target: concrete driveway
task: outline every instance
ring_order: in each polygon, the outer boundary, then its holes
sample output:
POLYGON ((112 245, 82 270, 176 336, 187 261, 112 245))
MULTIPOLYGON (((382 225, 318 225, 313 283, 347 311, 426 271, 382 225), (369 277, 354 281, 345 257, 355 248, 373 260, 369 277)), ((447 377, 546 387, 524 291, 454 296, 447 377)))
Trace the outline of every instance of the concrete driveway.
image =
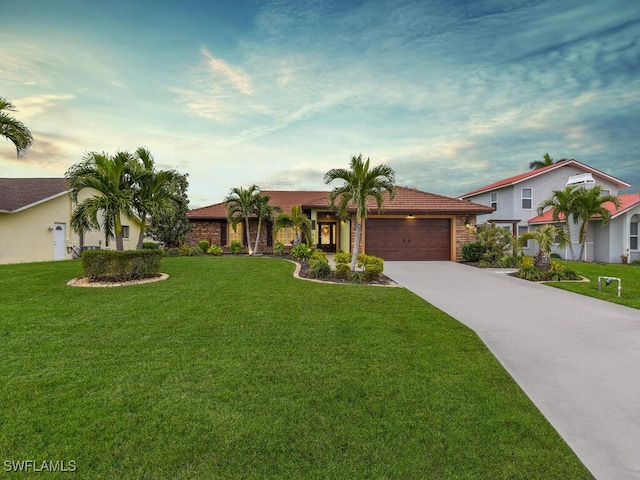
POLYGON ((504 274, 449 262, 386 262, 384 274, 474 330, 597 479, 640 479, 640 311, 546 286, 517 279, 504 274))

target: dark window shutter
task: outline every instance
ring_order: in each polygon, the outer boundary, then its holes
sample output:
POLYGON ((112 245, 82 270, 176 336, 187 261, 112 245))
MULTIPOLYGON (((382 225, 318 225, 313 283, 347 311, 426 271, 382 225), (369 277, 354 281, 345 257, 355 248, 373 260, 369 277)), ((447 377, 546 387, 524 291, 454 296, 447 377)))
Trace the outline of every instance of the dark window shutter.
POLYGON ((272 229, 273 231, 273 226, 272 222, 268 222, 266 223, 267 231, 267 247, 272 247, 273 245, 273 234, 272 229))
POLYGON ((221 221, 221 236, 220 243, 221 241, 221 246, 226 245, 228 245, 228 241, 227 230, 228 222, 226 221, 221 221))

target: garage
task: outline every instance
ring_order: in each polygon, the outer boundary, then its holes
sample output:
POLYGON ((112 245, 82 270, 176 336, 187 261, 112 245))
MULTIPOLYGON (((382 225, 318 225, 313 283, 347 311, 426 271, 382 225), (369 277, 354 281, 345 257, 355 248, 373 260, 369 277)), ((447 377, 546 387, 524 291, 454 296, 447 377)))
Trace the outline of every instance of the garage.
POLYGON ((388 261, 413 261, 417 260, 428 261, 440 260, 445 261, 451 260, 451 219, 417 218, 369 218, 365 221, 365 241, 367 254, 378 256, 388 261))

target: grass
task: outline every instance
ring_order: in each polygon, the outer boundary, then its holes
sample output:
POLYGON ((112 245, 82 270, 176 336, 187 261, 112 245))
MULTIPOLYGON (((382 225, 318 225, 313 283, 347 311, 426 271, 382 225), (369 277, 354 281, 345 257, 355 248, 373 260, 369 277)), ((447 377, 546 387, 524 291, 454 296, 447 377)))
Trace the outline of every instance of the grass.
POLYGON ((634 308, 640 309, 640 266, 634 265, 589 263, 554 260, 576 272, 591 281, 578 283, 568 282, 559 282, 547 283, 555 287, 634 308), (618 283, 616 280, 607 287, 602 281, 602 291, 598 291, 598 276, 616 277, 621 279, 622 287, 621 297, 616 296, 618 283))
MULTIPOLYGON (((65 282, 81 273, 78 261, 0 267, 0 349, 3 358, 0 373, 0 461, 74 461, 80 478, 107 479, 302 479, 415 478, 570 479, 592 478, 587 470, 472 331, 404 289, 353 285, 327 285, 293 279, 293 264, 274 258, 165 258, 162 270, 171 276, 166 281, 144 285, 102 289, 66 287, 65 282)), ((47 478, 69 478, 69 473, 46 473, 47 478)))

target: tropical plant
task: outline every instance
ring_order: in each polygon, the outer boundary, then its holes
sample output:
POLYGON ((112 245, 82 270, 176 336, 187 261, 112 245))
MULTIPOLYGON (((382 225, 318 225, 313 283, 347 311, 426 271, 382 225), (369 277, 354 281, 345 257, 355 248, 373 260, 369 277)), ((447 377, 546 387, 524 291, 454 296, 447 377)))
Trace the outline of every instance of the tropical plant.
POLYGON ((345 219, 349 217, 349 208, 356 208, 355 218, 356 222, 350 269, 354 273, 361 238, 362 226, 368 215, 368 201, 373 198, 376 202, 378 214, 382 212, 385 191, 391 201, 395 196, 395 174, 392 168, 383 164, 370 169, 370 159, 363 161, 361 154, 351 158, 350 169, 332 169, 325 174, 324 178, 325 184, 329 184, 336 180, 343 180, 343 184, 334 188, 330 194, 329 199, 332 210, 337 210, 340 217, 345 219), (338 199, 338 205, 334 204, 338 199))
POLYGON ((372 281, 377 279, 382 273, 384 269, 384 262, 382 258, 376 256, 361 254, 358 255, 357 264, 358 267, 363 268, 364 272, 365 279, 368 281, 372 281))
POLYGON ((97 190, 99 194, 90 197, 77 204, 72 213, 71 222, 72 228, 79 233, 92 229, 102 229, 107 239, 115 236, 117 250, 123 250, 123 241, 121 215, 129 217, 134 216, 134 193, 131 182, 131 166, 134 158, 127 152, 118 152, 113 156, 103 153, 90 152, 86 154, 83 160, 69 169, 65 175, 69 185, 72 201, 77 203, 80 191, 86 188, 91 188, 97 190))
POLYGON ((586 248, 588 228, 590 221, 593 217, 600 217, 602 221, 603 226, 609 223, 611 216, 610 212, 605 205, 607 203, 612 203, 618 210, 621 205, 620 201, 615 195, 603 195, 601 185, 596 185, 590 188, 580 187, 574 191, 573 209, 575 217, 581 223, 579 229, 579 241, 581 245, 579 258, 587 261, 586 254, 586 248))
POLYGON ((172 179, 170 187, 174 194, 172 202, 163 208, 154 208, 150 215, 150 224, 147 228, 147 234, 157 241, 162 242, 167 248, 176 247, 183 243, 187 233, 191 230, 192 226, 189 222, 186 215, 187 214, 189 201, 186 192, 188 187, 187 174, 176 174, 172 179))
POLYGON ((133 207, 141 223, 137 247, 141 250, 146 233, 148 217, 165 210, 170 210, 183 202, 182 192, 177 181, 180 174, 174 170, 156 170, 153 157, 147 148, 141 147, 136 150, 131 167, 131 177, 133 192, 133 207))
POLYGON ((219 246, 215 244, 213 244, 208 248, 207 253, 216 256, 221 256, 223 252, 223 249, 219 246))
POLYGON ((536 242, 538 247, 538 251, 534 258, 534 266, 543 271, 549 270, 550 266, 550 260, 549 256, 552 248, 556 244, 561 248, 567 245, 568 239, 566 231, 562 228, 548 224, 540 227, 534 230, 522 233, 518 240, 518 245, 522 248, 526 241, 531 240, 536 242))
POLYGON ((207 253, 207 252, 210 247, 210 242, 207 240, 202 240, 198 241, 198 246, 202 251, 203 253, 207 253))
POLYGON ((31 146, 33 142, 33 138, 29 129, 21 122, 12 116, 4 112, 12 112, 16 110, 13 104, 3 97, 0 97, 0 136, 4 137, 15 145, 18 158, 22 157, 31 146))
POLYGON ((309 270, 309 276, 312 278, 321 279, 325 279, 329 277, 331 273, 331 269, 328 261, 325 257, 324 259, 319 259, 311 264, 309 270))
POLYGON ((537 209, 538 216, 544 213, 543 212, 550 209, 552 213, 552 219, 557 222, 561 220, 561 214, 564 218, 563 219, 565 225, 565 229, 568 237, 568 245, 571 257, 575 262, 576 258, 571 237, 570 217, 574 224, 578 221, 574 211, 574 203, 576 196, 576 185, 570 185, 561 190, 553 190, 550 196, 539 205, 537 209))
POLYGON ((253 196, 254 204, 254 212, 258 220, 256 237, 255 241, 255 245, 253 250, 253 254, 258 254, 259 250, 259 244, 262 222, 264 221, 273 222, 274 218, 274 213, 280 211, 280 207, 269 205, 270 196, 259 194, 253 196))
POLYGON ((285 247, 285 245, 284 244, 280 242, 276 242, 274 245, 273 250, 274 254, 278 256, 280 256, 284 255, 285 247))
POLYGON ((239 255, 242 251, 242 243, 238 241, 232 241, 229 246, 230 252, 231 254, 235 255, 239 255))
POLYGON ((512 250, 513 243, 513 236, 508 229, 497 225, 493 223, 486 223, 479 228, 476 237, 479 244, 482 249, 482 253, 480 259, 480 266, 499 266, 499 261, 507 252, 512 250))
POLYGON ((534 170, 545 167, 546 166, 552 165, 556 162, 549 156, 548 152, 543 155, 543 160, 539 160, 533 161, 529 164, 529 169, 534 170))
POLYGON ((308 245, 304 244, 298 244, 291 249, 291 255, 294 259, 299 260, 305 260, 309 258, 311 254, 312 250, 308 245))
POLYGON ((471 262, 478 262, 484 252, 482 245, 478 241, 470 243, 464 244, 462 248, 462 255, 465 260, 471 262))
POLYGON ((281 213, 276 217, 273 227, 274 233, 275 233, 284 228, 289 228, 293 229, 296 238, 300 238, 304 237, 305 242, 309 245, 311 241, 311 221, 303 212, 301 205, 295 205, 291 207, 291 214, 281 213))
POLYGON ((234 187, 223 201, 224 205, 227 210, 227 217, 234 231, 236 231, 238 223, 244 222, 247 246, 249 250, 249 254, 252 255, 249 222, 250 217, 254 214, 255 206, 255 196, 259 194, 258 186, 255 184, 246 189, 243 187, 234 187))

